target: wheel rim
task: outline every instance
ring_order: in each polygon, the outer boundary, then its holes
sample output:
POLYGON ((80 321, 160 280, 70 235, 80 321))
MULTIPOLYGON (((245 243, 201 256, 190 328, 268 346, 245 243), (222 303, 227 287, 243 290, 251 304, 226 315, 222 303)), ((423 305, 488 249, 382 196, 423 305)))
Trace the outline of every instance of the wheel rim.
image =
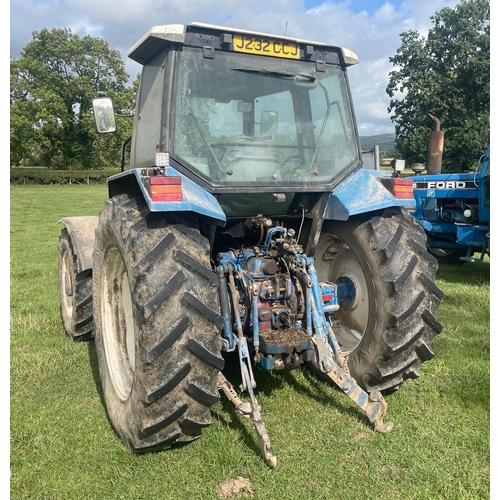
POLYGON ((62 305, 67 318, 72 318, 74 313, 74 283, 70 255, 68 250, 64 250, 61 260, 60 288, 61 288, 62 305))
POLYGON ((360 263, 353 250, 341 240, 335 237, 323 237, 323 241, 320 241, 316 254, 316 267, 319 281, 337 282, 340 277, 346 277, 353 283, 355 291, 355 298, 349 306, 342 305, 334 317, 340 320, 341 327, 333 330, 344 354, 348 354, 354 351, 360 343, 366 329, 369 317, 368 287, 364 273, 360 263))
POLYGON ((104 258, 102 274, 101 304, 102 334, 105 355, 109 374, 116 393, 121 400, 125 401, 131 393, 135 364, 135 337, 131 295, 128 277, 124 263, 120 253, 116 247, 109 247, 104 258))

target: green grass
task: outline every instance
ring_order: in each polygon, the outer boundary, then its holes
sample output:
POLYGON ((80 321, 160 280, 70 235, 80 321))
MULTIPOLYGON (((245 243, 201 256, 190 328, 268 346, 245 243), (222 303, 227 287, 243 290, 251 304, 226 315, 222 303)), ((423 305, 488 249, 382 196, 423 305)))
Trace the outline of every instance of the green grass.
POLYGON ((10 493, 12 499, 164 499, 218 499, 214 488, 223 481, 241 476, 253 482, 256 499, 366 499, 490 499, 489 374, 490 262, 440 267, 436 281, 446 296, 438 314, 444 330, 433 342, 435 358, 422 366, 420 379, 405 382, 402 389, 386 398, 389 407, 386 421, 394 422, 393 432, 384 435, 373 432, 365 417, 347 397, 303 369, 290 372, 256 372, 258 398, 274 452, 278 458, 278 468, 270 471, 262 460, 250 422, 237 417, 225 397, 213 409, 213 423, 197 442, 156 454, 134 455, 127 452, 111 428, 101 397, 94 343, 74 343, 64 334, 59 310, 57 254, 60 217, 76 215, 97 215, 107 195, 106 186, 20 186, 11 188, 10 391, 10 493))

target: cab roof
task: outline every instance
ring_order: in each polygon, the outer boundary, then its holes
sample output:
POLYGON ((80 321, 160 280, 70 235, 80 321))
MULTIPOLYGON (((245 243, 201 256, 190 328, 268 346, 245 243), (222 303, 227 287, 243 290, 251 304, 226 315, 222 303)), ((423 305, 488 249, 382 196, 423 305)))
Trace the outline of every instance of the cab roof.
POLYGON ((211 32, 220 36, 224 35, 243 34, 282 40, 291 42, 307 46, 326 47, 339 50, 342 57, 342 63, 347 66, 356 65, 359 61, 357 55, 348 49, 319 42, 252 31, 196 22, 189 24, 174 24, 154 26, 143 35, 132 47, 129 52, 129 57, 133 60, 141 64, 145 64, 155 55, 167 46, 173 43, 185 44, 187 30, 195 32, 200 31, 204 33, 211 32))

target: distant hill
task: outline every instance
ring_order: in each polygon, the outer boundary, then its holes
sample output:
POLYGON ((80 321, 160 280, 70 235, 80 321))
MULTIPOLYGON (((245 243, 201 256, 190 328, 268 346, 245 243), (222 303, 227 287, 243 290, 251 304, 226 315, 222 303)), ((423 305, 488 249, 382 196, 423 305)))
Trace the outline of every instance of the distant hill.
POLYGON ((379 134, 381 135, 365 136, 360 136, 361 148, 363 150, 367 150, 372 149, 375 145, 379 146, 379 152, 393 150, 395 147, 395 134, 379 134))

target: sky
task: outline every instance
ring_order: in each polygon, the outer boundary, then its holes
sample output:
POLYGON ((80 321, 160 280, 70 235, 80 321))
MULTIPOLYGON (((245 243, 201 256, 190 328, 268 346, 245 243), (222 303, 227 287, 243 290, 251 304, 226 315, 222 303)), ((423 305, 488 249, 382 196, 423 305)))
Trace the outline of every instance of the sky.
POLYGON ((300 0, 177 0, 10 0, 10 57, 19 58, 23 49, 32 39, 32 32, 46 29, 69 27, 73 34, 102 37, 112 49, 119 50, 126 65, 126 69, 132 82, 141 70, 141 66, 128 58, 128 51, 136 41, 153 26, 167 24, 188 24, 195 21, 323 42, 348 48, 358 55, 359 63, 348 70, 360 136, 395 133, 388 109, 390 99, 385 92, 390 72, 393 68, 388 58, 395 55, 401 43, 400 34, 413 28, 424 36, 432 25, 430 17, 445 6, 454 8, 460 0, 346 0, 342 1, 300 0))

